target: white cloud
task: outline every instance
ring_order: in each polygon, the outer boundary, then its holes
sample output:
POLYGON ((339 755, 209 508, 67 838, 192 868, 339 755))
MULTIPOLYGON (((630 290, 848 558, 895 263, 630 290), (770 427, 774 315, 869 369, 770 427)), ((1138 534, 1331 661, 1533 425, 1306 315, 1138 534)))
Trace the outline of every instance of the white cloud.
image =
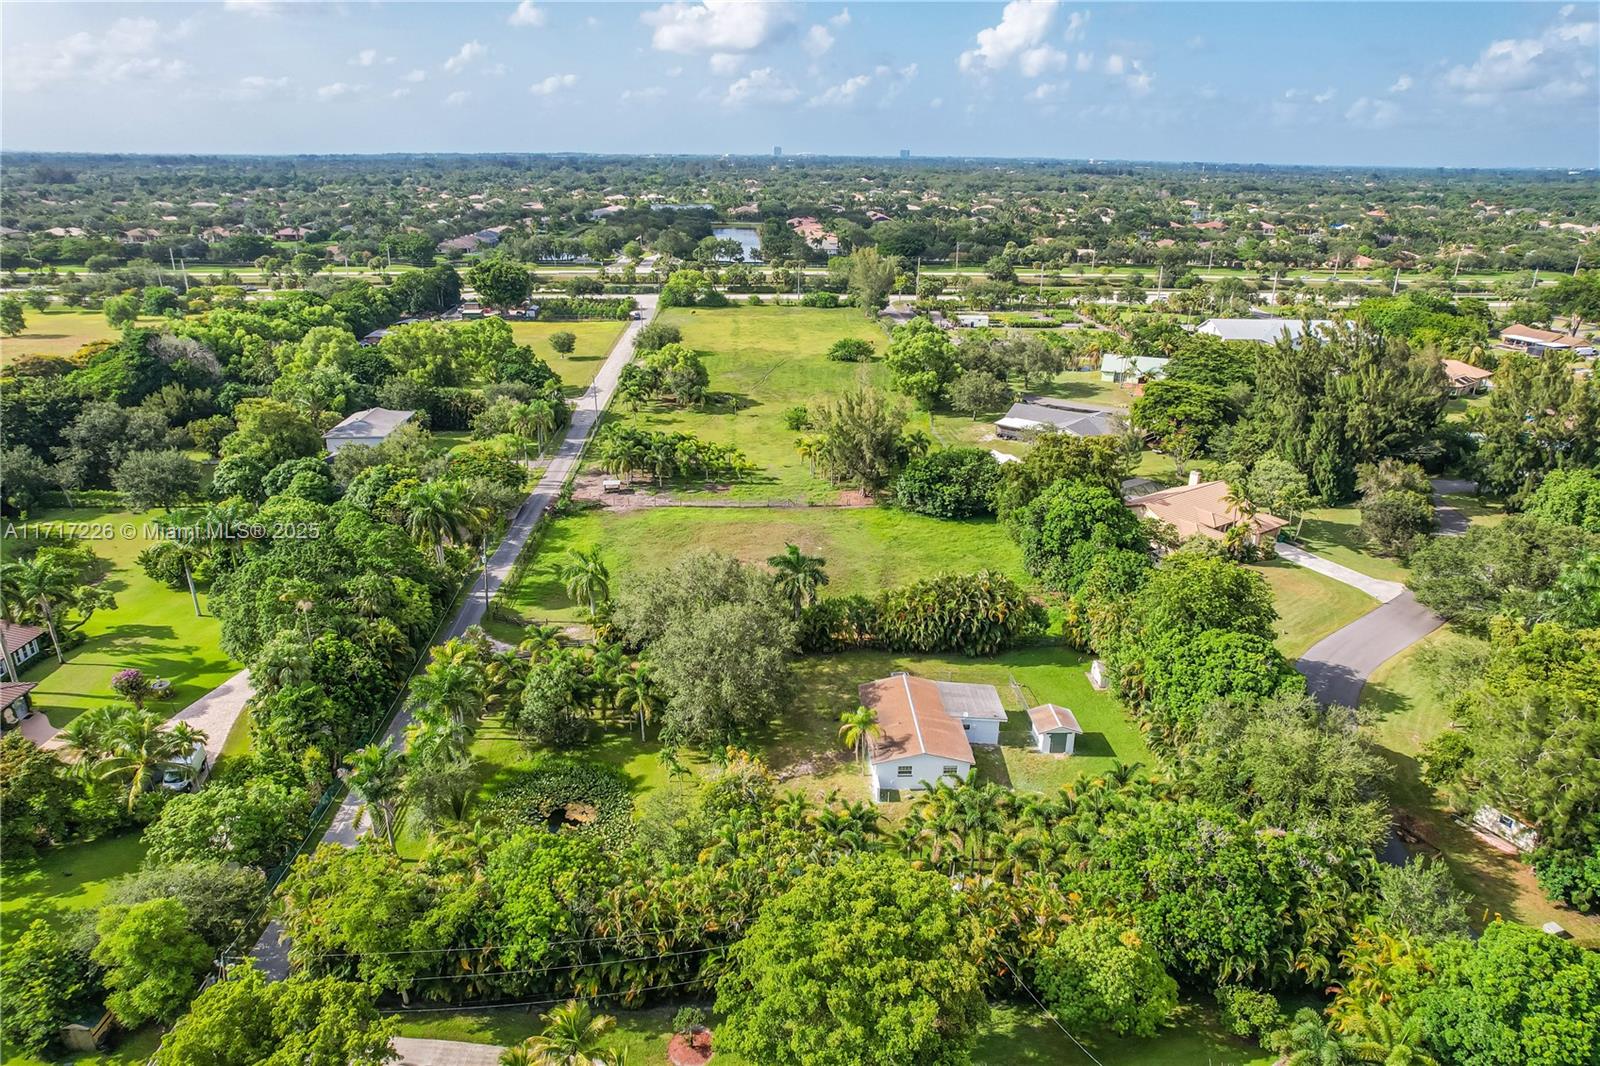
POLYGON ((146 18, 121 18, 113 22, 98 34, 82 31, 48 44, 34 45, 6 65, 7 81, 18 89, 34 89, 57 81, 82 80, 103 84, 141 80, 170 81, 182 76, 190 70, 185 60, 161 56, 157 48, 170 37, 155 20, 146 18))
POLYGON ((736 107, 748 104, 780 104, 794 102, 801 93, 770 66, 753 70, 728 86, 721 100, 725 106, 736 107))
POLYGON ((1319 104, 1324 104, 1329 102, 1334 99, 1337 94, 1335 88, 1329 87, 1323 91, 1314 95, 1312 98, 1314 103, 1319 104))
POLYGON ((564 89, 573 87, 578 82, 578 76, 574 73, 552 74, 530 86, 528 91, 536 95, 547 96, 552 95, 564 89))
POLYGON ((1086 31, 1090 18, 1090 13, 1086 11, 1076 11, 1069 13, 1066 26, 1063 35, 1065 39, 1070 42, 1082 39, 1086 31))
POLYGON ((712 72, 720 76, 731 76, 738 73, 743 69, 745 61, 743 56, 733 53, 715 53, 709 57, 709 66, 712 72))
POLYGON ((547 20, 546 12, 529 0, 522 0, 507 19, 509 25, 516 27, 538 28, 544 26, 547 20))
POLYGON ((1063 82, 1042 82, 1035 86, 1027 95, 1028 99, 1040 102, 1053 102, 1064 96, 1069 88, 1069 83, 1063 82))
POLYGON ((872 82, 871 74, 858 74, 836 85, 830 87, 809 101, 810 106, 847 106, 855 102, 858 97, 872 82))
POLYGON ((848 107, 868 101, 869 89, 872 102, 881 107, 895 99, 917 74, 918 68, 915 63, 899 68, 881 65, 866 73, 858 74, 828 88, 808 101, 808 107, 848 107))
POLYGON ((697 4, 678 0, 642 14, 641 21, 653 27, 652 46, 659 51, 682 53, 739 53, 755 51, 792 29, 796 15, 790 4, 782 2, 746 2, 742 0, 701 0, 697 4))
POLYGON ((421 69, 414 69, 404 75, 402 80, 412 83, 419 83, 426 80, 427 75, 425 71, 421 69))
POLYGON ((1046 43, 1060 0, 1012 0, 1003 10, 999 24, 980 31, 976 37, 976 48, 961 53, 958 64, 963 71, 976 72, 1001 70, 1015 63, 1024 76, 1037 77, 1049 70, 1064 66, 1067 60, 1066 53, 1046 43))
POLYGON ((1400 109, 1394 101, 1366 97, 1361 97, 1352 104, 1345 114, 1346 119, 1355 125, 1373 129, 1383 129, 1391 126, 1399 119, 1400 109))
POLYGON ((1594 21, 1570 22, 1574 8, 1563 7, 1560 20, 1533 37, 1500 39, 1487 46, 1473 63, 1454 66, 1443 76, 1444 87, 1459 92, 1467 103, 1481 105, 1500 103, 1508 97, 1526 94, 1536 99, 1562 99, 1594 92, 1596 68, 1595 55, 1600 39, 1600 25, 1594 21))
POLYGON ((391 99, 400 99, 410 95, 411 91, 408 87, 401 87, 393 90, 390 94, 391 99))
POLYGON ((335 82, 320 87, 315 90, 315 95, 319 100, 328 101, 350 95, 358 91, 358 86, 343 82, 335 82))
POLYGON ((446 96, 444 103, 448 106, 454 107, 463 105, 469 101, 472 95, 470 91, 466 90, 458 90, 452 92, 446 96))
POLYGON ((619 100, 624 103, 633 102, 648 102, 663 98, 666 94, 666 88, 658 86, 650 86, 645 88, 623 90, 619 96, 619 100))
POLYGON ((460 49, 443 63, 443 69, 447 72, 454 74, 460 73, 474 62, 487 54, 489 48, 476 40, 472 40, 462 45, 460 49))
POLYGON ((817 24, 810 27, 801 45, 807 53, 814 58, 819 58, 830 50, 835 41, 834 35, 826 25, 817 24))
POLYGON ((1154 76, 1146 71, 1141 60, 1129 58, 1117 53, 1106 55, 1103 65, 1104 72, 1110 76, 1121 80, 1130 93, 1137 96, 1145 95, 1152 89, 1154 76))
POLYGON ((368 48, 360 51, 356 56, 352 58, 351 63, 362 67, 370 67, 376 62, 378 54, 376 50, 368 48))
POLYGON ((271 78, 257 75, 241 77, 232 98, 243 100, 257 100, 282 93, 288 90, 292 81, 287 77, 271 78))
POLYGON ((1389 92, 1394 93, 1402 93, 1410 90, 1414 86, 1414 81, 1411 75, 1407 74, 1401 74, 1389 88, 1389 92))
POLYGON ((256 16, 274 15, 283 5, 276 0, 225 0, 223 7, 225 11, 256 16))

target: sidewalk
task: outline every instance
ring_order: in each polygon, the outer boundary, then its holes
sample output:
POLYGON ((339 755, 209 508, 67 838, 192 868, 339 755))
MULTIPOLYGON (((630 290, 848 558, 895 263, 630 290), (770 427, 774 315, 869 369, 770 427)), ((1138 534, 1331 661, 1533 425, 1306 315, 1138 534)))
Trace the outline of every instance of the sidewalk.
POLYGON ((1280 543, 1274 546, 1277 556, 1293 564, 1299 565, 1362 591, 1385 604, 1397 598, 1405 592, 1405 587, 1402 583, 1370 577, 1337 563, 1325 559, 1290 543, 1280 543))

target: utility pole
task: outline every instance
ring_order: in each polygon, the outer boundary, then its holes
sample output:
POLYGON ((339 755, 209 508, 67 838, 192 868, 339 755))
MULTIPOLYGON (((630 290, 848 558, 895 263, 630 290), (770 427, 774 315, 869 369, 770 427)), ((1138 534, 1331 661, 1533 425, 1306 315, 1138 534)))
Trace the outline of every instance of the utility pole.
POLYGON ((959 240, 956 240, 955 247, 954 268, 957 275, 959 275, 959 257, 960 251, 959 244, 959 240))
POLYGON ((1456 280, 1459 276, 1460 266, 1463 250, 1458 249, 1452 280, 1456 280))
POLYGON ((1395 273, 1393 281, 1391 295, 1397 295, 1400 272, 1400 268, 1397 267, 1395 273))

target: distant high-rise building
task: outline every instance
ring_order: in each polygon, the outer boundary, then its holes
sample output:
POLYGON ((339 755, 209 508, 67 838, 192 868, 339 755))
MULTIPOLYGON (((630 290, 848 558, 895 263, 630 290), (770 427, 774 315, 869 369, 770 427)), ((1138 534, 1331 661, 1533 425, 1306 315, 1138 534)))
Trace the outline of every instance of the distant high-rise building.
POLYGON ((781 157, 783 154, 783 150, 781 146, 774 146, 772 153, 773 157, 781 157))
POLYGON ((911 155, 910 149, 906 148, 899 149, 899 158, 903 160, 909 159, 911 155))

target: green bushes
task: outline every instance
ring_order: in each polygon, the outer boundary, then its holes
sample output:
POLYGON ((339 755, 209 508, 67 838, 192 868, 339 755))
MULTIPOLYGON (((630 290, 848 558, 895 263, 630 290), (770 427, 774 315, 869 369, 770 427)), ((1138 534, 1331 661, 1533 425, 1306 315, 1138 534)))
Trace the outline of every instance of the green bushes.
POLYGON ((1001 465, 985 450, 976 446, 947 449, 912 459, 895 483, 895 501, 904 509, 940 518, 964 518, 992 514, 994 510, 994 495, 1002 480, 1001 465))
POLYGON ((628 778, 622 771, 606 765, 545 755, 536 759, 530 767, 519 771, 514 779, 498 787, 486 810, 507 830, 513 831, 522 826, 542 826, 553 830, 566 829, 599 838, 599 842, 608 847, 618 846, 631 830, 632 802, 628 778))
POLYGON ((575 296, 571 297, 542 297, 538 299, 538 319, 542 321, 614 320, 620 321, 628 319, 637 306, 633 298, 603 299, 575 296))
POLYGON ((883 591, 874 601, 860 596, 821 599, 801 615, 799 642, 803 652, 833 652, 861 647, 909 653, 959 653, 971 656, 994 655, 1045 629, 1047 618, 1043 607, 1029 598, 1017 582, 988 570, 969 575, 950 575, 927 579, 899 589, 883 591))

